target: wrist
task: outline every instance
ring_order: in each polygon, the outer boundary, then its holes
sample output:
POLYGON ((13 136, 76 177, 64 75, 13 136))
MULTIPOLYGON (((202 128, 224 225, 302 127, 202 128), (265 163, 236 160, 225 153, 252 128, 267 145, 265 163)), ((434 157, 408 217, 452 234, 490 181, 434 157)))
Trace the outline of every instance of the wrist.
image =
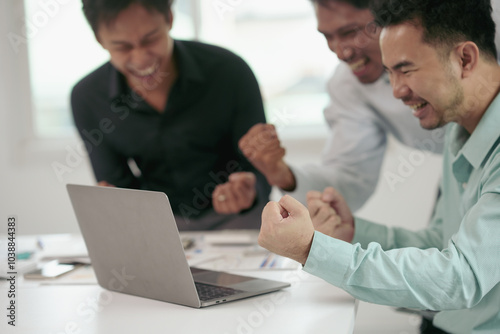
POLYGON ((302 248, 303 250, 303 251, 300 257, 297 262, 298 262, 303 266, 305 266, 305 264, 307 261, 312 245, 314 237, 314 231, 313 231, 310 237, 307 241, 302 248))
POLYGON ((275 172, 269 177, 268 176, 268 181, 270 184, 278 187, 285 191, 291 191, 295 190, 296 186, 296 181, 294 175, 286 163, 281 162, 275 172))

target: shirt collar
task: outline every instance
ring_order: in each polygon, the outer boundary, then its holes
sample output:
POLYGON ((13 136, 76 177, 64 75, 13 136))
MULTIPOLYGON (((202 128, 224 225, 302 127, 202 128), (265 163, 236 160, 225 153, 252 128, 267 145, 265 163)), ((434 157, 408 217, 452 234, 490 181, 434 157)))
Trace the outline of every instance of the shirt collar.
POLYGON ((126 85, 124 76, 110 63, 109 64, 109 99, 112 100, 119 97, 119 96, 123 94, 126 90, 127 85, 126 85))
POLYGON ((500 124, 500 94, 496 96, 496 97, 485 112, 476 128, 470 136, 463 127, 456 125, 452 132, 450 149, 452 154, 457 157, 461 155, 476 169, 480 167, 497 141, 500 136, 500 127, 497 125, 500 124))
MULTIPOLYGON (((178 69, 178 81, 180 82, 182 89, 185 89, 190 81, 200 82, 206 80, 200 67, 192 53, 186 46, 183 41, 174 40, 174 48, 173 52, 178 69)), ((112 100, 121 96, 129 92, 129 88, 126 83, 125 77, 110 63, 109 86, 109 99, 112 100)))
POLYGON ((193 55, 193 50, 188 49, 183 41, 174 40, 174 55, 178 70, 178 79, 183 87, 190 81, 195 81, 199 82, 205 80, 205 76, 204 76, 200 66, 193 55))

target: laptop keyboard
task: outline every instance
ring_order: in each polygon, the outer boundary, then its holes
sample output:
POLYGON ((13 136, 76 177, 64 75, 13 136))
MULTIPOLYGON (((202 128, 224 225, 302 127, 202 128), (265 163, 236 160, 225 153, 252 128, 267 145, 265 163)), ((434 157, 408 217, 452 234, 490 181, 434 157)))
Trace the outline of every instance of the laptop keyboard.
POLYGON ((195 282, 196 287, 199 297, 201 301, 206 301, 214 299, 217 299, 233 295, 244 291, 241 290, 233 289, 234 288, 223 287, 206 284, 197 282, 195 282))

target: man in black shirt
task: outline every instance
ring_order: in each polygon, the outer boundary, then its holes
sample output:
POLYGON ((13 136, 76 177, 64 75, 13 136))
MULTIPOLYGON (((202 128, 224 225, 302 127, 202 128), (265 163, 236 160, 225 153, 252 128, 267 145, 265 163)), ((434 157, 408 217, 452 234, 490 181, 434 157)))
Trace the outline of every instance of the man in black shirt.
POLYGON ((95 175, 100 185, 163 191, 168 195, 180 230, 235 228, 259 228, 262 209, 268 200, 270 188, 265 179, 238 151, 238 141, 254 124, 265 121, 261 96, 257 82, 251 70, 241 58, 226 50, 201 43, 173 40, 169 34, 173 20, 171 8, 172 0, 141 0, 115 1, 83 0, 83 10, 99 42, 110 54, 110 61, 88 75, 75 85, 71 98, 74 120, 80 134, 86 145, 95 175))

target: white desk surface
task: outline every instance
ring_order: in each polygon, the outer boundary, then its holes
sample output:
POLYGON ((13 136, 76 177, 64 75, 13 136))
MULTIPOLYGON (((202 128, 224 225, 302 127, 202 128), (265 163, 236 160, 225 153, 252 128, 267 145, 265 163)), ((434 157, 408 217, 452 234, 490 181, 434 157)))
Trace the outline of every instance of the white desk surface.
POLYGON ((230 271, 235 273, 290 282, 292 286, 281 291, 233 302, 197 309, 105 290, 95 283, 65 284, 53 281, 49 284, 41 284, 19 278, 16 290, 16 328, 7 324, 7 303, 8 285, 6 281, 0 281, 0 299, 1 311, 0 333, 86 334, 107 333, 206 333, 229 334, 278 333, 324 333, 341 334, 353 332, 357 304, 354 298, 341 290, 299 269, 297 270, 254 270, 230 271))

